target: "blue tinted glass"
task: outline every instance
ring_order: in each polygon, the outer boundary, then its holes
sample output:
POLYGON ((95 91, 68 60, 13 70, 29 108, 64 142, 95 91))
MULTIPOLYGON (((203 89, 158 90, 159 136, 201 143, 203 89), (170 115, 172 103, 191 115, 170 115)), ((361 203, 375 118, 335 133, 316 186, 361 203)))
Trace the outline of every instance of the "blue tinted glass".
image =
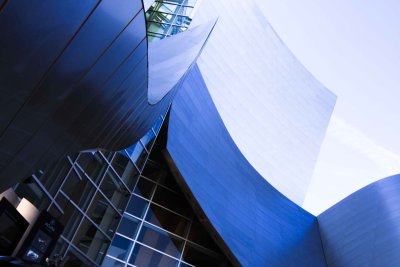
POLYGON ((178 261, 171 258, 155 251, 139 244, 137 243, 132 253, 131 257, 129 261, 132 264, 142 267, 177 267, 178 265, 178 261))
POLYGON ((180 255, 183 243, 183 239, 179 239, 173 236, 162 230, 152 226, 148 224, 144 224, 138 237, 138 241, 154 248, 165 253, 175 257, 180 257, 180 255))
POLYGON ((131 248, 133 244, 133 242, 129 240, 118 235, 115 235, 115 236, 108 251, 108 254, 112 256, 125 261, 131 248))
POLYGON ((160 116, 154 125, 153 128, 153 129, 155 133, 158 133, 162 125, 163 120, 162 119, 160 116))
POLYGON ((117 232, 128 237, 135 238, 137 230, 138 227, 140 222, 136 219, 128 215, 124 215, 123 219, 122 219, 118 228, 117 232))
POLYGON ((142 143, 138 142, 126 149, 127 152, 132 161, 136 163, 140 170, 142 166, 145 162, 145 161, 147 154, 144 150, 144 147, 140 144, 142 143))
POLYGON ((145 136, 143 136, 141 140, 142 142, 146 147, 149 152, 150 150, 150 149, 155 139, 155 136, 152 130, 149 130, 145 136))
POLYGON ((122 267, 126 265, 122 262, 120 262, 114 259, 107 257, 105 257, 101 266, 106 267, 122 267))
POLYGON ((141 218, 143 217, 148 204, 148 201, 134 195, 133 194, 126 209, 126 212, 138 217, 141 218))

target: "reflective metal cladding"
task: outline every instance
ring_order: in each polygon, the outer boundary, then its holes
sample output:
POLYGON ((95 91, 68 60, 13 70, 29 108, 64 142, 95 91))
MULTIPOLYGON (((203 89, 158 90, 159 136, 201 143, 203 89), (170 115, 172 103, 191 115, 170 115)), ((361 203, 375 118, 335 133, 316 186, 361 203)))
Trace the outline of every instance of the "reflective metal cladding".
POLYGON ((207 45, 197 62, 212 97, 219 112, 233 139, 244 155, 269 183, 299 205, 303 202, 332 111, 337 97, 315 79, 301 64, 278 37, 253 0, 237 1, 233 4, 231 0, 204 0, 198 8, 191 25, 206 21, 212 16, 218 16, 219 20, 207 45))
POLYGON ((253 168, 242 154, 230 136, 209 94, 200 72, 197 68, 191 71, 174 99, 170 112, 167 147, 169 153, 176 166, 194 197, 217 232, 241 265, 246 266, 325 266, 325 262, 316 218, 292 202, 272 186, 253 168))
POLYGON ((372 266, 400 266, 400 256, 399 252, 400 246, 400 175, 395 175, 375 182, 363 188, 349 196, 320 215, 318 217, 322 239, 328 266, 333 267, 372 266))
MULTIPOLYGON (((177 60, 173 61, 182 76, 175 77, 173 83, 165 84, 172 88, 163 88, 163 96, 149 104, 148 98, 148 80, 156 81, 148 76, 148 69, 153 69, 152 62, 157 63, 160 67, 160 61, 148 60, 148 54, 145 17, 142 2, 138 0, 114 0, 76 2, 44 0, 36 4, 29 2, 9 1, 2 5, 0 16, 0 91, 1 95, 0 120, 0 191, 3 191, 17 182, 62 156, 83 150, 102 148, 116 150, 127 147, 136 141, 148 131, 162 112, 166 110, 185 71, 177 60)), ((207 32, 196 39, 188 31, 187 36, 197 48, 191 52, 191 60, 196 58, 209 33, 207 32)), ((176 40, 170 40, 162 47, 168 51, 176 50, 176 40)), ((190 44, 181 49, 191 49, 190 44)), ((189 63, 183 66, 190 67, 189 63)))

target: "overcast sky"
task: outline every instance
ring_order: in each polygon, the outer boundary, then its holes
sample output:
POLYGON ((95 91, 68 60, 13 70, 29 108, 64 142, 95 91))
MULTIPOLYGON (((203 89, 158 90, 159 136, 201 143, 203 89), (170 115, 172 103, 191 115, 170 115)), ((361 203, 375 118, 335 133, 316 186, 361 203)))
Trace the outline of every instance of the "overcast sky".
POLYGON ((334 0, 302 0, 264 0, 257 3, 282 40, 310 72, 328 88, 338 96, 336 105, 303 207, 312 213, 317 215, 353 192, 376 180, 400 172, 400 0, 334 0))

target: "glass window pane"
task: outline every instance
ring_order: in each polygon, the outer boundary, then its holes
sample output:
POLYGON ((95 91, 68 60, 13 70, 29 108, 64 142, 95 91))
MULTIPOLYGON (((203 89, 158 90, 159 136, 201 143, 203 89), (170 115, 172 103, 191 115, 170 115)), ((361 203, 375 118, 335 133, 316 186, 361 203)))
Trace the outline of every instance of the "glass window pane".
POLYGON ((157 182, 161 179, 159 178, 164 178, 165 180, 165 177, 168 173, 164 168, 152 160, 148 160, 142 173, 142 175, 156 182, 157 182))
POLYGON ((142 267, 177 267, 178 265, 178 261, 171 258, 155 251, 139 244, 136 244, 129 261, 132 264, 142 267))
POLYGON ((135 193, 145 198, 150 199, 154 191, 155 187, 155 183, 143 178, 141 178, 138 183, 134 191, 134 193, 135 193))
POLYGON ((62 188, 62 191, 76 204, 82 209, 85 210, 89 203, 95 191, 94 187, 83 174, 82 179, 78 176, 73 168, 69 174, 67 179, 62 188))
POLYGON ((105 199, 99 192, 97 192, 94 199, 87 212, 87 215, 105 232, 109 235, 112 236, 117 225, 119 221, 120 217, 118 213, 115 210, 105 199))
POLYGON ((107 254, 122 260, 126 260, 127 257, 133 245, 133 242, 129 240, 118 235, 115 235, 108 251, 107 254))
POLYGON ((186 200, 182 197, 163 187, 159 186, 157 188, 153 198, 153 202, 159 204, 184 216, 189 217, 192 215, 192 211, 186 200))
POLYGON ((182 194, 180 188, 175 179, 172 175, 173 174, 168 173, 168 174, 164 176, 160 176, 159 183, 165 186, 178 193, 178 194, 182 194))
POLYGON ((169 211, 154 204, 151 204, 150 208, 146 216, 146 221, 147 221, 177 235, 184 237, 187 231, 190 222, 186 219, 169 211))
POLYGON ((72 247, 70 247, 65 258, 65 263, 63 263, 63 266, 71 266, 88 267, 93 266, 93 264, 83 256, 77 250, 72 247))
POLYGON ((136 235, 140 221, 126 214, 125 214, 122 219, 119 225, 117 232, 133 239, 137 236, 136 235))
POLYGON ((124 182, 129 188, 129 189, 133 190, 134 187, 139 176, 139 172, 132 162, 130 160, 128 156, 125 151, 120 151, 116 153, 114 158, 112 162, 112 165, 114 169, 124 182))
POLYGON ((141 229, 138 239, 138 241, 145 244, 174 257, 179 257, 182 250, 183 243, 183 239, 179 239, 171 235, 166 232, 147 224, 144 224, 141 229))
POLYGON ((160 23, 156 22, 149 22, 148 25, 147 30, 150 32, 160 34, 168 34, 169 29, 171 26, 171 24, 160 23))
POLYGON ((106 256, 103 261, 101 266, 106 267, 124 267, 125 265, 125 263, 118 261, 112 258, 106 256))
POLYGON ((153 127, 154 132, 157 134, 159 131, 162 125, 163 121, 164 120, 160 117, 159 117, 156 122, 154 126, 153 127))
POLYGON ((216 255, 212 255, 203 250, 194 247, 190 244, 186 244, 185 250, 183 254, 183 259, 186 263, 187 262, 196 266, 207 266, 214 267, 225 266, 223 265, 222 265, 225 261, 223 257, 217 257, 216 255))
POLYGON ((196 222, 192 222, 192 223, 188 238, 191 241, 211 250, 220 253, 220 250, 211 238, 208 233, 201 224, 196 222))
POLYGON ((144 148, 140 142, 138 142, 126 149, 126 151, 128 154, 130 158, 136 165, 139 169, 142 169, 143 166, 147 157, 147 153, 144 149, 144 148))
POLYGON ((99 263, 100 263, 105 254, 109 244, 109 240, 88 220, 84 219, 72 243, 77 246, 77 248, 85 254, 91 259, 99 263))
POLYGON ((97 184, 99 183, 107 167, 107 164, 98 152, 94 153, 88 152, 83 152, 85 153, 80 153, 77 162, 82 168, 83 171, 97 184))
MULTIPOLYGON (((57 220, 65 225, 64 230, 62 235, 68 239, 70 240, 75 232, 82 218, 82 214, 61 194, 59 194, 56 199, 57 204, 63 209, 64 214, 62 214, 58 212, 53 212, 52 214, 57 220)), ((54 210, 52 209, 49 211, 55 211, 56 208, 54 206, 54 210)))
POLYGON ((155 138, 155 135, 152 130, 149 130, 146 134, 146 135, 141 138, 141 142, 145 145, 148 151, 150 151, 151 147, 154 142, 155 138))
POLYGON ((148 201, 134 195, 132 195, 128 205, 126 209, 126 212, 133 215, 138 217, 141 218, 143 217, 147 207, 148 203, 148 201))
POLYGON ((113 204, 121 213, 125 210, 128 201, 130 196, 130 194, 126 187, 121 182, 119 177, 113 172, 110 169, 105 176, 100 186, 100 189, 113 204))

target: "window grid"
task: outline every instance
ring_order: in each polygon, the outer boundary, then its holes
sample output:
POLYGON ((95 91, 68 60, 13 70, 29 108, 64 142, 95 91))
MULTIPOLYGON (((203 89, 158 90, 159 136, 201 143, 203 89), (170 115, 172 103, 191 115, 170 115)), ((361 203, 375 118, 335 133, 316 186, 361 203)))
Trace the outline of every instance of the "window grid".
POLYGON ((154 201, 159 188, 163 188, 172 194, 182 197, 182 201, 187 201, 184 197, 183 193, 174 190, 164 184, 166 178, 174 179, 163 165, 150 158, 145 162, 144 173, 147 166, 151 165, 151 171, 146 175, 143 173, 137 181, 129 202, 134 203, 140 199, 146 201, 146 207, 144 211, 136 215, 126 209, 123 216, 128 221, 133 221, 134 233, 130 236, 121 232, 126 230, 128 224, 121 228, 121 220, 115 236, 121 237, 123 241, 122 245, 116 240, 110 247, 106 257, 114 260, 123 266, 135 266, 131 263, 135 259, 133 253, 138 246, 144 247, 163 256, 170 258, 176 261, 175 266, 196 266, 184 260, 185 253, 187 253, 188 245, 195 250, 221 262, 221 266, 228 266, 228 261, 226 257, 219 252, 191 240, 190 235, 195 220, 197 225, 199 225, 192 210, 189 217, 167 207, 154 201), (167 212, 184 220, 186 225, 183 234, 179 234, 166 229, 162 224, 158 225, 152 223, 148 215, 153 206, 159 207, 167 212), (143 196, 136 192, 141 180, 153 183, 150 196, 143 196), (157 239, 158 235, 169 238, 169 244, 173 244, 176 251, 165 251, 154 246, 159 246, 160 239, 157 239), (144 234, 147 229, 155 229, 156 237, 152 236, 151 238, 156 245, 145 244, 146 240, 140 241, 140 236, 144 234), (116 250, 111 251, 113 244, 116 250), (175 239, 178 243, 178 246, 173 242, 175 239), (121 253, 125 246, 126 248, 125 252, 121 253), (147 175, 153 176, 155 177, 148 177, 147 175), (165 176, 160 175, 162 172, 165 176), (132 218, 135 220, 128 220, 132 218))
POLYGON ((189 26, 191 22, 193 9, 196 1, 179 0, 175 1, 161 0, 156 0, 146 13, 147 29, 149 42, 156 40, 162 39, 169 36, 173 35, 186 30, 189 26))
MULTIPOLYGON (((48 173, 40 171, 32 175, 33 180, 48 199, 49 205, 45 208, 47 212, 55 212, 60 217, 65 215, 66 209, 70 209, 71 214, 79 214, 79 216, 72 218, 68 218, 64 233, 60 237, 60 241, 64 242, 66 246, 65 250, 59 252, 54 250, 51 255, 59 255, 65 258, 68 253, 73 253, 77 252, 79 256, 84 258, 90 266, 98 266, 97 261, 99 257, 91 258, 75 244, 73 242, 79 241, 78 233, 85 222, 89 228, 99 232, 103 238, 110 243, 115 233, 118 223, 116 224, 114 229, 107 229, 110 227, 106 224, 107 231, 101 228, 102 220, 98 224, 91 218, 90 209, 94 212, 99 203, 95 203, 96 197, 100 197, 101 201, 105 203, 103 208, 108 212, 112 211, 114 215, 119 216, 119 222, 122 219, 123 211, 128 203, 129 199, 126 200, 125 206, 118 208, 106 194, 102 191, 101 187, 110 171, 116 180, 117 184, 122 186, 119 191, 124 192, 130 196, 133 192, 115 169, 113 165, 113 160, 119 152, 112 152, 110 157, 110 152, 104 151, 97 151, 95 152, 81 152, 73 158, 69 156, 64 160, 56 164, 62 167, 59 172, 62 170, 65 172, 63 176, 58 176, 59 173, 50 173, 55 166, 52 166, 48 173), (85 195, 86 198, 82 208, 79 203, 77 203, 62 189, 69 179, 79 179, 78 183, 84 183, 85 188, 90 187, 92 188, 89 195, 85 195), (92 164, 95 166, 89 166, 100 169, 93 169, 91 174, 88 173, 86 168, 79 163, 79 159, 85 154, 94 162, 89 162, 88 165, 92 164), (48 188, 43 184, 50 179, 57 178, 51 183, 59 183, 58 189, 51 193, 48 188), (56 200, 63 200, 64 206, 56 200), (96 159, 95 155, 100 157, 101 162, 96 159), (71 234, 70 239, 66 236, 71 234), (94 174, 96 177, 89 176, 94 174)), ((138 166, 129 156, 128 159, 137 172, 139 177, 153 147, 160 128, 157 124, 162 124, 165 116, 161 115, 154 126, 149 131, 154 137, 146 147, 140 139, 136 144, 141 145, 145 154, 142 166, 138 166)), ((106 250, 103 252, 99 251, 100 258, 104 257, 106 250)), ((134 189, 140 179, 138 178, 135 182, 134 189)), ((84 243, 80 246, 87 246, 84 243)), ((111 225, 113 221, 108 222, 111 225)), ((83 199, 79 198, 78 202, 83 199)))

